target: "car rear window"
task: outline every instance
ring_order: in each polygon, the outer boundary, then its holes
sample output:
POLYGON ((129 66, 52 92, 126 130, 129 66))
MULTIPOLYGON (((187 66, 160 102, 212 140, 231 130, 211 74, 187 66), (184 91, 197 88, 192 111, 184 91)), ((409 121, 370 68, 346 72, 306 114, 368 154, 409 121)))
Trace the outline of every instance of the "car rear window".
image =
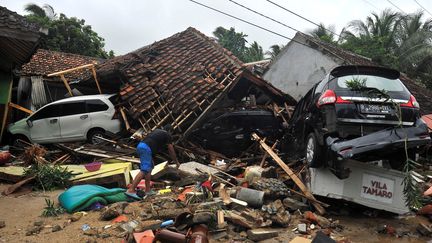
POLYGON ((348 89, 347 82, 348 80, 348 82, 352 80, 357 80, 361 82, 364 82, 365 86, 369 88, 375 88, 379 90, 383 90, 393 92, 398 92, 405 91, 405 89, 403 85, 399 79, 389 79, 384 77, 368 75, 350 75, 346 76, 338 77, 337 82, 338 87, 344 89, 348 89))

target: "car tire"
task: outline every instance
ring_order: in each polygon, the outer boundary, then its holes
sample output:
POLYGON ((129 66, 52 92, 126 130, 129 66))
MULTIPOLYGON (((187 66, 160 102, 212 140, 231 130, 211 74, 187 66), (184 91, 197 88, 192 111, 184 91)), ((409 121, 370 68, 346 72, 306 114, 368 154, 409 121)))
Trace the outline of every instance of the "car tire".
POLYGON ((321 158, 321 148, 318 143, 317 139, 314 133, 309 133, 306 139, 305 146, 305 160, 309 167, 313 168, 317 168, 321 167, 322 163, 321 158))
POLYGON ((104 142, 96 137, 99 137, 97 136, 104 137, 105 137, 105 131, 102 129, 93 129, 89 131, 87 137, 88 142, 92 144, 98 144, 102 142, 104 142))

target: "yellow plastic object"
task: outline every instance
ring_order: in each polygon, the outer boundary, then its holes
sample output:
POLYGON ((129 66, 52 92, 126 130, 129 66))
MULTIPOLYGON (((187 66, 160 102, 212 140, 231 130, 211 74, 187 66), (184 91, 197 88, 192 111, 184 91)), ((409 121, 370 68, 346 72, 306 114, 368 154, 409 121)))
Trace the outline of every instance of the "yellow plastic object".
POLYGON ((158 195, 160 195, 172 192, 172 190, 170 189, 162 189, 158 191, 158 195))

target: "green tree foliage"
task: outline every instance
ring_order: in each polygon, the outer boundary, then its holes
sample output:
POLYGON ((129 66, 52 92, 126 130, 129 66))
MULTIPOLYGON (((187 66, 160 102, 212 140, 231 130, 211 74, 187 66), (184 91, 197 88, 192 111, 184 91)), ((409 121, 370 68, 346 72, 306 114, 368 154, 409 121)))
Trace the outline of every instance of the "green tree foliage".
POLYGON ((264 59, 264 55, 263 48, 255 41, 249 46, 251 47, 246 48, 244 55, 244 58, 245 62, 252 62, 259 61, 264 59))
POLYGON ((281 51, 284 47, 284 45, 279 45, 275 44, 275 45, 270 46, 270 50, 268 50, 265 54, 272 60, 274 60, 275 57, 279 55, 281 51))
POLYGON ((330 26, 326 27, 323 23, 320 23, 318 27, 308 32, 308 34, 309 34, 326 42, 335 44, 337 42, 336 39, 334 32, 335 32, 335 28, 334 26, 330 26))
POLYGON ((412 77, 420 80, 427 86, 432 88, 432 50, 432 19, 423 20, 424 17, 422 12, 411 14, 401 14, 387 9, 378 14, 373 12, 365 21, 357 20, 351 21, 342 34, 341 47, 370 58, 379 64, 398 69, 412 77))
POLYGON ((113 50, 107 53, 104 49, 104 39, 92 30, 91 26, 85 24, 85 20, 74 17, 68 17, 64 14, 60 13, 58 16, 50 5, 44 5, 41 7, 35 4, 27 4, 24 9, 30 14, 26 15, 28 20, 36 23, 48 30, 48 34, 42 37, 40 48, 57 51, 72 53, 89 56, 104 58, 109 58, 114 56, 113 50))
POLYGON ((220 26, 216 28, 213 34, 216 38, 219 44, 220 44, 224 47, 229 50, 237 57, 244 62, 250 62, 259 61, 264 59, 264 52, 262 47, 255 41, 249 46, 245 45, 248 43, 246 39, 247 35, 242 32, 236 32, 234 27, 229 28, 231 29, 226 29, 220 26))
POLYGON ((231 27, 229 30, 224 28, 220 26, 221 27, 217 27, 213 34, 217 39, 218 43, 222 45, 224 47, 229 50, 237 57, 241 60, 244 61, 243 57, 246 49, 246 44, 247 42, 245 38, 248 36, 242 32, 237 32, 236 33, 235 28, 231 27))

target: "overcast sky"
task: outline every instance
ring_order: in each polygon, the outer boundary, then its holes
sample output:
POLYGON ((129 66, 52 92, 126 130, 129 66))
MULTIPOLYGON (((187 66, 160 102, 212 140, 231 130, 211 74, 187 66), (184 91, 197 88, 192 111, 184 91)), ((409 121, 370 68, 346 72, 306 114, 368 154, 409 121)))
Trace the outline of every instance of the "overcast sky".
MULTIPOLYGON (((215 27, 222 26, 226 28, 233 27, 239 32, 245 33, 249 42, 257 41, 266 51, 272 44, 286 44, 289 40, 200 6, 188 0, 64 0, 60 1, 48 0, 0 0, 1 5, 24 16, 24 5, 30 2, 41 5, 48 4, 52 6, 57 13, 63 13, 70 17, 74 16, 85 20, 105 41, 105 50, 114 50, 116 55, 124 54, 182 31, 191 26, 211 37, 215 27)), ((414 0, 295 0, 272 0, 272 1, 317 23, 322 23, 335 26, 337 34, 350 21, 356 19, 364 20, 372 12, 379 12, 386 8, 397 10, 392 3, 408 14, 422 9, 414 0)), ((197 1, 271 30, 287 37, 294 37, 295 31, 266 19, 239 6, 227 0, 195 0, 197 1)), ((314 25, 280 8, 265 0, 233 0, 303 32, 313 29, 314 25)), ((432 12, 432 1, 422 0, 417 0, 427 11, 432 12)), ((431 18, 432 16, 425 12, 425 17, 431 18)))

